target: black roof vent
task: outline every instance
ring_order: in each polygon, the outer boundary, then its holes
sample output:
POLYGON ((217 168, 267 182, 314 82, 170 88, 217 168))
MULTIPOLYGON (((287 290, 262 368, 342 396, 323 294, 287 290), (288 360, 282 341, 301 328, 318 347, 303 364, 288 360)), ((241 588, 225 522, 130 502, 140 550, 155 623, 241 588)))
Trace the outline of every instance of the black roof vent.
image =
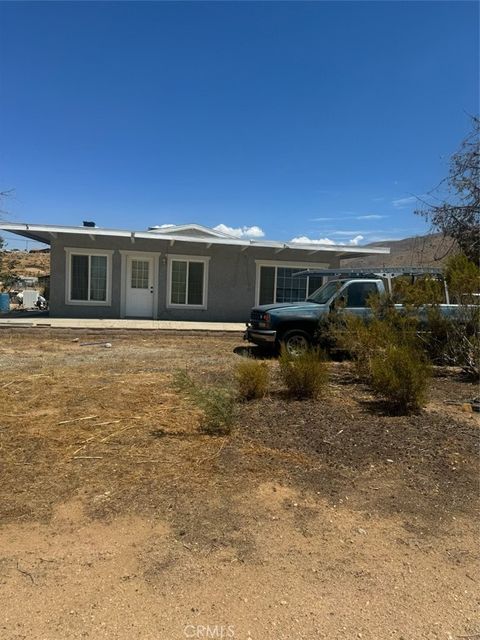
POLYGON ((83 221, 83 225, 84 227, 88 227, 92 228, 96 227, 96 226, 95 222, 91 221, 83 221))

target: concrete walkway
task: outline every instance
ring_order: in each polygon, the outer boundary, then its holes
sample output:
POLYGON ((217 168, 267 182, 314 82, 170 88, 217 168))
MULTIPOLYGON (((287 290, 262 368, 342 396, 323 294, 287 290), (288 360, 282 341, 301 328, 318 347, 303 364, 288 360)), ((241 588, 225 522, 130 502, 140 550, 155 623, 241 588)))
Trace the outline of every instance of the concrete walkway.
POLYGON ((115 329, 119 330, 134 329, 148 329, 184 331, 206 331, 239 332, 245 330, 245 323, 200 322, 156 320, 114 319, 86 319, 64 318, 52 318, 45 316, 34 317, 30 316, 26 317, 0 317, 0 327, 40 327, 86 329, 115 329))

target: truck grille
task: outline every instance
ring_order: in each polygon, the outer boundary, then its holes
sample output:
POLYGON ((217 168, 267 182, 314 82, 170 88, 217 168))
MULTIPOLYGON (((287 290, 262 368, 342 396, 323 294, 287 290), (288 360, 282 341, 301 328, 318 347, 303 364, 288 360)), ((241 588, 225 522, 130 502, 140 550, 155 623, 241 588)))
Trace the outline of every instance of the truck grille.
POLYGON ((252 310, 250 318, 250 322, 253 327, 257 328, 258 326, 259 321, 261 320, 262 312, 259 311, 254 309, 255 310, 252 310))

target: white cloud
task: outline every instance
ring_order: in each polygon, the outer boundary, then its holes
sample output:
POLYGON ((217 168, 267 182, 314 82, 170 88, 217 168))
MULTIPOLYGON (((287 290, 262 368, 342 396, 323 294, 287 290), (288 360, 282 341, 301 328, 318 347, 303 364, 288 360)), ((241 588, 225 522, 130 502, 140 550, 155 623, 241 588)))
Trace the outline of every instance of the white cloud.
MULTIPOLYGON (((346 244, 341 242, 337 242, 329 238, 312 239, 306 236, 299 236, 291 239, 290 242, 294 243, 303 244, 320 244, 327 245, 346 244)), ((347 244, 351 245, 356 246, 364 239, 363 235, 359 234, 349 240, 347 244)))
POLYGON ((412 205, 417 201, 417 197, 415 196, 409 196, 411 197, 407 197, 393 200, 392 205, 396 208, 404 208, 408 207, 412 205))
POLYGON ((264 231, 260 227, 255 225, 250 227, 246 226, 236 228, 230 227, 222 223, 214 227, 215 231, 233 236, 237 238, 261 238, 265 236, 264 231))
POLYGON ((324 222, 338 220, 340 219, 345 220, 370 220, 381 219, 387 217, 387 216, 377 214, 357 215, 353 212, 349 211, 345 211, 340 214, 336 217, 324 217, 312 218, 308 221, 317 222, 324 222))
POLYGON ((335 243, 334 241, 328 238, 312 239, 306 236, 301 236, 295 237, 289 241, 293 243, 304 244, 321 244, 334 245, 335 243))

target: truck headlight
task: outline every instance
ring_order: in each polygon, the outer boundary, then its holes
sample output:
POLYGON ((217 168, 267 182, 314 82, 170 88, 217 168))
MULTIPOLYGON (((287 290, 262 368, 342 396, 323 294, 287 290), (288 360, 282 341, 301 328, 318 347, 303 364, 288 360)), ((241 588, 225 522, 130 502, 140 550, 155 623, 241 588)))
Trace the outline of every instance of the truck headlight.
POLYGON ((263 314, 262 315, 259 323, 259 327, 265 328, 269 328, 271 319, 270 314, 266 313, 265 313, 263 314))

